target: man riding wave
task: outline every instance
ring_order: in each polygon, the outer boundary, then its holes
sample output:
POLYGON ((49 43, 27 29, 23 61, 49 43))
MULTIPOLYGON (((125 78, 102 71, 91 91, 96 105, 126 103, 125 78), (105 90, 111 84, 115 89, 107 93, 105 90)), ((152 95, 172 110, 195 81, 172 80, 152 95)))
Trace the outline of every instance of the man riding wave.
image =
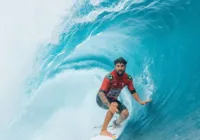
POLYGON ((115 67, 115 69, 104 77, 104 78, 98 93, 96 97, 97 104, 102 108, 108 110, 106 114, 102 128, 100 133, 101 135, 110 136, 112 137, 112 134, 106 130, 110 121, 115 113, 118 113, 119 115, 118 119, 113 121, 113 126, 116 127, 120 126, 120 122, 121 123, 127 118, 129 114, 128 110, 124 104, 122 103, 117 99, 122 89, 126 86, 128 87, 128 89, 136 101, 142 105, 144 105, 152 100, 142 101, 141 101, 137 93, 135 88, 134 88, 132 76, 126 73, 125 72, 127 62, 124 58, 120 57, 114 61, 115 67))

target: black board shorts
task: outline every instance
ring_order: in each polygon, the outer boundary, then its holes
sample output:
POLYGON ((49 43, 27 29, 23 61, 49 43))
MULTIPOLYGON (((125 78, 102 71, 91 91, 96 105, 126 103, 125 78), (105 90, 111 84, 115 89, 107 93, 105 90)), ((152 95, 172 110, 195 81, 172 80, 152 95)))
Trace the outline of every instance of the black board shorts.
MULTIPOLYGON (((119 101, 118 100, 114 100, 114 101, 108 99, 110 103, 113 102, 117 102, 118 104, 118 110, 119 110, 118 114, 120 114, 123 110, 127 109, 125 105, 119 101)), ((98 93, 96 97, 96 101, 98 105, 98 106, 104 109, 108 110, 108 109, 107 105, 104 104, 99 96, 99 95, 98 93)))

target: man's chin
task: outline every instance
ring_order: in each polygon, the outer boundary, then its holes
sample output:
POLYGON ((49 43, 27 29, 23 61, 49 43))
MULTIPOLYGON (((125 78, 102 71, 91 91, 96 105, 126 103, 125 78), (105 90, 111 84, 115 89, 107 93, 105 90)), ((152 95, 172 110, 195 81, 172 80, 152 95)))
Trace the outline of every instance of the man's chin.
POLYGON ((123 72, 117 72, 118 75, 121 76, 125 73, 123 72))

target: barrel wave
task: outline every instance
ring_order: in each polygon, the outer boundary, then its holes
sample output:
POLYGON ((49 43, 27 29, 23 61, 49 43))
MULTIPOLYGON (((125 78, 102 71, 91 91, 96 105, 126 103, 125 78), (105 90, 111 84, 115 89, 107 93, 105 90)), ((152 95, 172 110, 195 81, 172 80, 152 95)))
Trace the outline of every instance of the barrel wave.
POLYGON ((127 89, 123 90, 120 96, 120 100, 126 105, 130 112, 129 118, 118 140, 190 140, 199 140, 200 138, 200 71, 200 47, 200 12, 198 0, 92 0, 86 0, 74 2, 69 14, 62 19, 62 24, 59 25, 59 37, 57 42, 47 42, 38 49, 35 55, 33 72, 27 76, 24 88, 24 94, 27 98, 22 108, 12 120, 7 129, 5 134, 5 138, 11 140, 46 140, 44 139, 53 140, 63 139, 72 140, 89 140, 93 126, 100 125, 103 121, 105 114, 105 110, 99 109, 96 103, 95 97, 103 79, 106 74, 114 68, 113 60, 119 57, 124 57, 128 62, 126 72, 132 75, 135 87, 138 93, 143 100, 152 99, 150 104, 143 106, 139 105, 131 96, 127 89))

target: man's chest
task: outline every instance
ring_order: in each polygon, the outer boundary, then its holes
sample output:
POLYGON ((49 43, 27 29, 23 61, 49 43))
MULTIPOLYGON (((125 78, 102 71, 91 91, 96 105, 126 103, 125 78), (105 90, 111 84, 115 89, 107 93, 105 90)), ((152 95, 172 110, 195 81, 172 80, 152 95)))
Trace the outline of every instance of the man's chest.
POLYGON ((126 87, 126 83, 125 82, 121 80, 116 80, 118 81, 113 80, 110 84, 109 89, 107 96, 109 97, 116 98, 118 97, 121 91, 124 87, 125 85, 126 87))
POLYGON ((126 85, 126 81, 120 80, 113 80, 110 84, 110 86, 109 84, 110 89, 123 89, 126 85))

